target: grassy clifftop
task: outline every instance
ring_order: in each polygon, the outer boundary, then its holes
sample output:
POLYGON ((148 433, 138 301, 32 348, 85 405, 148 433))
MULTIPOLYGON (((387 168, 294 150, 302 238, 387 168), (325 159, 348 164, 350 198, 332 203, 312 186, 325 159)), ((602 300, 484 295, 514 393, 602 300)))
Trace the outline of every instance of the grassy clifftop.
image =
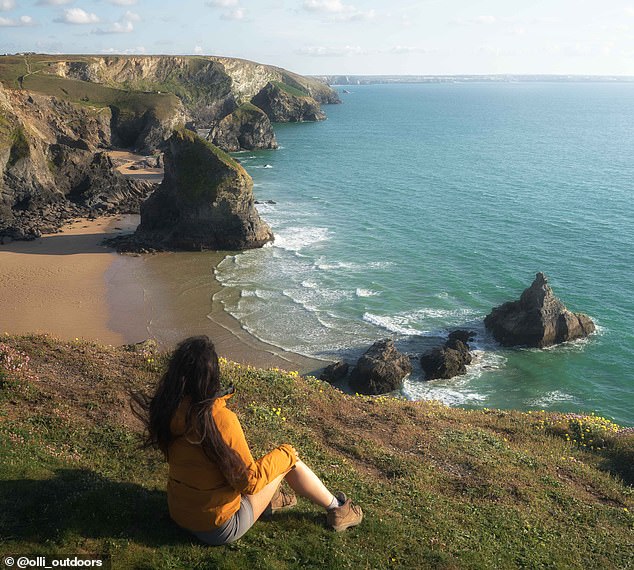
POLYGON ((314 79, 300 76, 282 69, 245 60, 207 56, 98 56, 29 54, 25 55, 0 56, 0 80, 8 89, 24 89, 93 106, 113 106, 138 113, 143 109, 152 109, 159 118, 165 118, 175 111, 180 100, 189 108, 210 105, 222 106, 227 98, 238 105, 247 102, 269 82, 273 82, 288 93, 303 97, 312 96, 321 102, 339 102, 338 96, 330 87, 314 79))
MULTIPOLYGON (((101 84, 55 75, 54 70, 59 56, 36 55, 27 57, 21 56, 0 56, 0 80, 6 88, 15 89, 19 88, 92 107, 116 107, 125 112, 140 115, 148 109, 153 110, 158 118, 165 119, 175 113, 180 103, 177 97, 171 93, 147 93, 111 87, 101 84)), ((84 60, 80 56, 76 56, 78 60, 84 60)))
POLYGON ((0 554, 59 555, 84 553, 111 557, 114 568, 625 568, 633 565, 634 495, 634 437, 601 417, 489 410, 471 411, 449 408, 434 402, 408 402, 395 399, 347 396, 317 380, 275 370, 259 370, 222 361, 224 379, 238 388, 231 404, 240 416, 255 454, 285 441, 296 445, 301 456, 333 490, 344 490, 363 506, 367 518, 360 527, 337 535, 323 527, 324 514, 301 499, 297 508, 260 523, 235 545, 218 548, 203 547, 169 521, 165 492, 166 467, 157 451, 138 451, 138 426, 127 405, 128 388, 150 389, 165 364, 165 355, 96 345, 80 341, 64 342, 41 336, 7 337, 0 339, 0 554))

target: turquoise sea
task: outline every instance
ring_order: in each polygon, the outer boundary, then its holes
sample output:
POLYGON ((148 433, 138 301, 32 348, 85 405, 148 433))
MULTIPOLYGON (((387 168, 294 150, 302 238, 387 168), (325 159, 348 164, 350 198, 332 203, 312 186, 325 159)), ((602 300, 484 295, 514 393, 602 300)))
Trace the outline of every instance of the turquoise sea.
POLYGON ((276 234, 274 245, 225 258, 215 272, 223 287, 216 297, 254 335, 279 346, 316 357, 355 359, 376 339, 391 336, 407 354, 419 355, 438 343, 452 326, 477 330, 477 358, 466 376, 444 381, 423 382, 418 368, 405 383, 403 394, 412 399, 434 398, 455 406, 594 411, 628 426, 634 424, 634 84, 544 83, 457 83, 347 87, 343 105, 326 107, 327 122, 275 126, 280 150, 236 154, 253 178, 257 200, 276 202, 257 206, 276 234), (556 294, 573 310, 587 313, 599 324, 599 332, 588 339, 545 350, 499 348, 485 333, 481 320, 495 306, 518 297, 538 271, 545 271, 556 294))

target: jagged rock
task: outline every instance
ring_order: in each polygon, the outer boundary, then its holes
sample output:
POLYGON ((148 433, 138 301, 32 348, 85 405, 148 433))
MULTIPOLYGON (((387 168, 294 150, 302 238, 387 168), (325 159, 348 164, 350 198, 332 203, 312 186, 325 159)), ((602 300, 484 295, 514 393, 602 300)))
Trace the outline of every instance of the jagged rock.
POLYGON ((118 173, 110 157, 105 152, 97 152, 94 157, 84 179, 74 189, 69 196, 70 200, 79 205, 89 209, 93 213, 138 213, 142 204, 156 186, 146 181, 126 178, 118 173))
POLYGON ((325 120, 326 116, 321 110, 318 102, 308 94, 280 82, 270 82, 250 101, 264 111, 272 122, 296 122, 325 120))
POLYGON ((506 303, 493 309, 484 322, 486 327, 500 344, 507 346, 515 346, 544 347, 587 336, 595 330, 594 322, 586 315, 569 311, 559 299, 555 297, 545 275, 539 272, 531 285, 522 294, 519 300, 506 303))
POLYGON ((206 249, 221 250, 239 250, 260 247, 273 239, 272 232, 266 223, 261 220, 254 205, 251 178, 242 167, 224 152, 191 131, 181 129, 174 132, 168 141, 164 156, 165 174, 162 184, 141 207, 141 222, 135 235, 139 240, 164 248, 194 250, 206 249))
POLYGON ((274 149, 278 147, 270 120, 264 112, 253 104, 246 103, 238 107, 235 111, 224 118, 210 131, 209 140, 227 152, 238 151, 242 149, 252 150, 259 149, 274 149))
POLYGON ((336 382, 345 378, 348 374, 349 368, 349 364, 343 361, 339 361, 331 364, 326 367, 320 375, 320 379, 331 383, 336 382))
POLYGON ((472 357, 467 344, 460 340, 454 339, 442 346, 434 348, 428 353, 421 357, 421 365, 424 372, 426 380, 439 379, 448 379, 458 375, 462 375, 466 373, 466 366, 472 362, 472 357))
POLYGON ((391 392, 401 387, 403 378, 412 372, 412 366, 408 357, 396 350, 394 343, 391 339, 384 339, 374 343, 359 360, 351 373, 350 384, 357 392, 365 394, 381 394, 391 392))
POLYGON ((457 340, 467 344, 475 338, 476 334, 474 331, 470 331, 462 329, 456 329, 458 330, 451 331, 448 336, 447 344, 451 345, 450 344, 457 340))
POLYGON ((116 174, 112 161, 98 148, 110 145, 110 109, 96 112, 53 97, 4 89, 0 86, 0 113, 3 120, 0 128, 0 234, 15 239, 32 239, 44 233, 55 232, 70 219, 101 213, 138 213, 140 204, 154 187, 147 182, 127 180, 116 174))

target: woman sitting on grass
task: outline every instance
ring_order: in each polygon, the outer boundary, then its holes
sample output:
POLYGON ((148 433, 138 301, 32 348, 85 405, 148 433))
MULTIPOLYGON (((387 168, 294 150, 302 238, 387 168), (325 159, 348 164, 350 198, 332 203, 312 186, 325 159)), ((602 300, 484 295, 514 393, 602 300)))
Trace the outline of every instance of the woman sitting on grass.
POLYGON ((164 453, 169 464, 167 490, 170 515, 176 523, 209 545, 223 545, 239 539, 265 511, 271 512, 296 505, 296 497, 278 489, 283 479, 298 494, 325 508, 327 524, 338 531, 357 525, 362 521, 362 510, 341 492, 335 497, 312 471, 298 457, 297 450, 285 443, 254 462, 237 416, 226 405, 234 390, 221 391, 218 359, 212 342, 205 336, 188 338, 179 345, 171 358, 167 372, 162 377, 152 398, 135 395, 133 400, 140 405, 148 431, 146 445, 158 447, 164 453))

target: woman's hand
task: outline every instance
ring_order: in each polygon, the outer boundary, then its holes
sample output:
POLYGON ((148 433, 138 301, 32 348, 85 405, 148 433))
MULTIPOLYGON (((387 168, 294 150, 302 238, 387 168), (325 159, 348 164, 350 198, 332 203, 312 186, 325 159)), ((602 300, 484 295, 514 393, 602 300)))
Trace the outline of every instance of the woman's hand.
POLYGON ((292 453, 293 458, 294 456, 295 462, 296 462, 300 460, 299 455, 295 447, 291 445, 292 453))

